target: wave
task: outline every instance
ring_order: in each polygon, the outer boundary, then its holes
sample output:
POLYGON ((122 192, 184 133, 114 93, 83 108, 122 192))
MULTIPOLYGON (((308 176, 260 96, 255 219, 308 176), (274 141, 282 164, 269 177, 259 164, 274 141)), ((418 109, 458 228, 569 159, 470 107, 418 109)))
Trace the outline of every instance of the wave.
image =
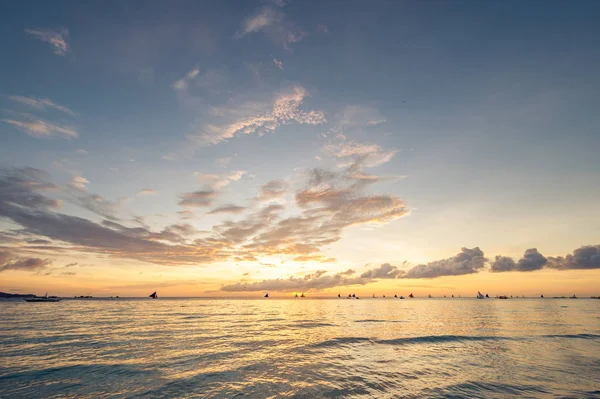
POLYGON ((403 345, 410 344, 431 343, 454 342, 492 341, 509 340, 514 340, 514 338, 506 337, 480 336, 441 335, 435 336, 425 336, 409 337, 390 339, 376 339, 364 337, 344 337, 331 339, 311 345, 314 347, 328 347, 345 345, 350 344, 364 343, 366 342, 375 344, 390 345, 403 345))
POLYGON ((583 333, 585 334, 560 334, 544 335, 541 337, 548 338, 558 338, 577 339, 600 339, 600 335, 596 334, 587 334, 583 333))
POLYGON ((370 319, 366 319, 362 320, 355 320, 356 323, 402 323, 405 321, 397 320, 388 320, 370 319))

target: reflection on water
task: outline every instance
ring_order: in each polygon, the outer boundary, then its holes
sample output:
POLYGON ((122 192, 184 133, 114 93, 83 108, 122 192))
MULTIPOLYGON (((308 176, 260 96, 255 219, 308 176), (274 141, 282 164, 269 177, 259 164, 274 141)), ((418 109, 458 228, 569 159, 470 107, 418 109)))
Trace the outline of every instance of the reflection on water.
POLYGON ((600 397, 600 300, 518 300, 422 299, 401 301, 389 298, 356 301, 344 300, 221 300, 191 299, 62 301, 57 303, 0 302, 0 397, 21 398, 44 397, 179 397, 183 398, 280 397, 308 398, 329 397, 425 398, 456 397, 504 398, 514 396, 541 398, 570 397, 600 397))

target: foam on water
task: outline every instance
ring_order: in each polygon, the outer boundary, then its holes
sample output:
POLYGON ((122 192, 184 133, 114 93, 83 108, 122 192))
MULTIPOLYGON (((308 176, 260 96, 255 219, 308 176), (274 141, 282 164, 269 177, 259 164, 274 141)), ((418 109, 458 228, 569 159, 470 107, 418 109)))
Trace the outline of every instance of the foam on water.
POLYGON ((191 398, 276 397, 309 398, 347 397, 354 398, 498 398, 515 397, 548 398, 565 397, 600 398, 600 317, 600 301, 579 300, 565 308, 561 300, 480 301, 464 299, 398 301, 400 300, 228 300, 182 299, 89 301, 69 300, 51 304, 34 304, 12 301, 0 302, 0 398, 68 397, 87 398, 191 398))

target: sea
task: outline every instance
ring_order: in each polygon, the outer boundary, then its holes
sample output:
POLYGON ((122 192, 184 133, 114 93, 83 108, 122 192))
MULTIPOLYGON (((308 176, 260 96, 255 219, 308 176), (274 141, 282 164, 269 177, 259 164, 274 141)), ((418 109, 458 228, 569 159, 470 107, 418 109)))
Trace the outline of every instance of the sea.
POLYGON ((147 299, 63 300, 57 303, 30 303, 13 300, 0 302, 0 398, 513 398, 600 398, 600 299, 497 299, 435 298, 397 299, 387 297, 353 299, 200 299, 171 298, 147 299))

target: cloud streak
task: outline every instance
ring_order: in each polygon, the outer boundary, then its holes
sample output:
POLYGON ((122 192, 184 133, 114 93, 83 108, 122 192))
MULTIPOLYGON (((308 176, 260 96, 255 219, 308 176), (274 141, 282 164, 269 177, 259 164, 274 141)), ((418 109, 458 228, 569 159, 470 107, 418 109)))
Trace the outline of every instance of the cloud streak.
POLYGON ((68 33, 68 29, 62 29, 58 31, 37 29, 25 29, 25 32, 33 36, 42 41, 46 42, 50 44, 55 54, 58 55, 65 56, 69 50, 69 45, 67 41, 68 33))
POLYGON ((66 107, 55 103, 51 100, 46 98, 38 98, 22 96, 9 96, 9 99, 15 102, 28 105, 41 110, 50 108, 51 109, 57 110, 71 116, 77 116, 77 113, 66 107))
POLYGON ((237 119, 233 121, 222 124, 205 124, 199 133, 190 137, 199 145, 214 145, 228 140, 239 135, 246 135, 258 133, 260 135, 275 131, 278 127, 292 123, 312 125, 317 125, 327 122, 324 112, 317 110, 304 111, 301 107, 303 101, 308 95, 307 90, 300 86, 294 86, 286 90, 279 93, 274 97, 272 108, 265 112, 237 119))
POLYGON ((33 137, 42 138, 61 137, 59 138, 73 139, 78 138, 78 134, 75 128, 68 126, 52 123, 28 114, 20 114, 20 119, 12 119, 6 118, 1 120, 4 122, 12 125, 21 131, 33 137))

